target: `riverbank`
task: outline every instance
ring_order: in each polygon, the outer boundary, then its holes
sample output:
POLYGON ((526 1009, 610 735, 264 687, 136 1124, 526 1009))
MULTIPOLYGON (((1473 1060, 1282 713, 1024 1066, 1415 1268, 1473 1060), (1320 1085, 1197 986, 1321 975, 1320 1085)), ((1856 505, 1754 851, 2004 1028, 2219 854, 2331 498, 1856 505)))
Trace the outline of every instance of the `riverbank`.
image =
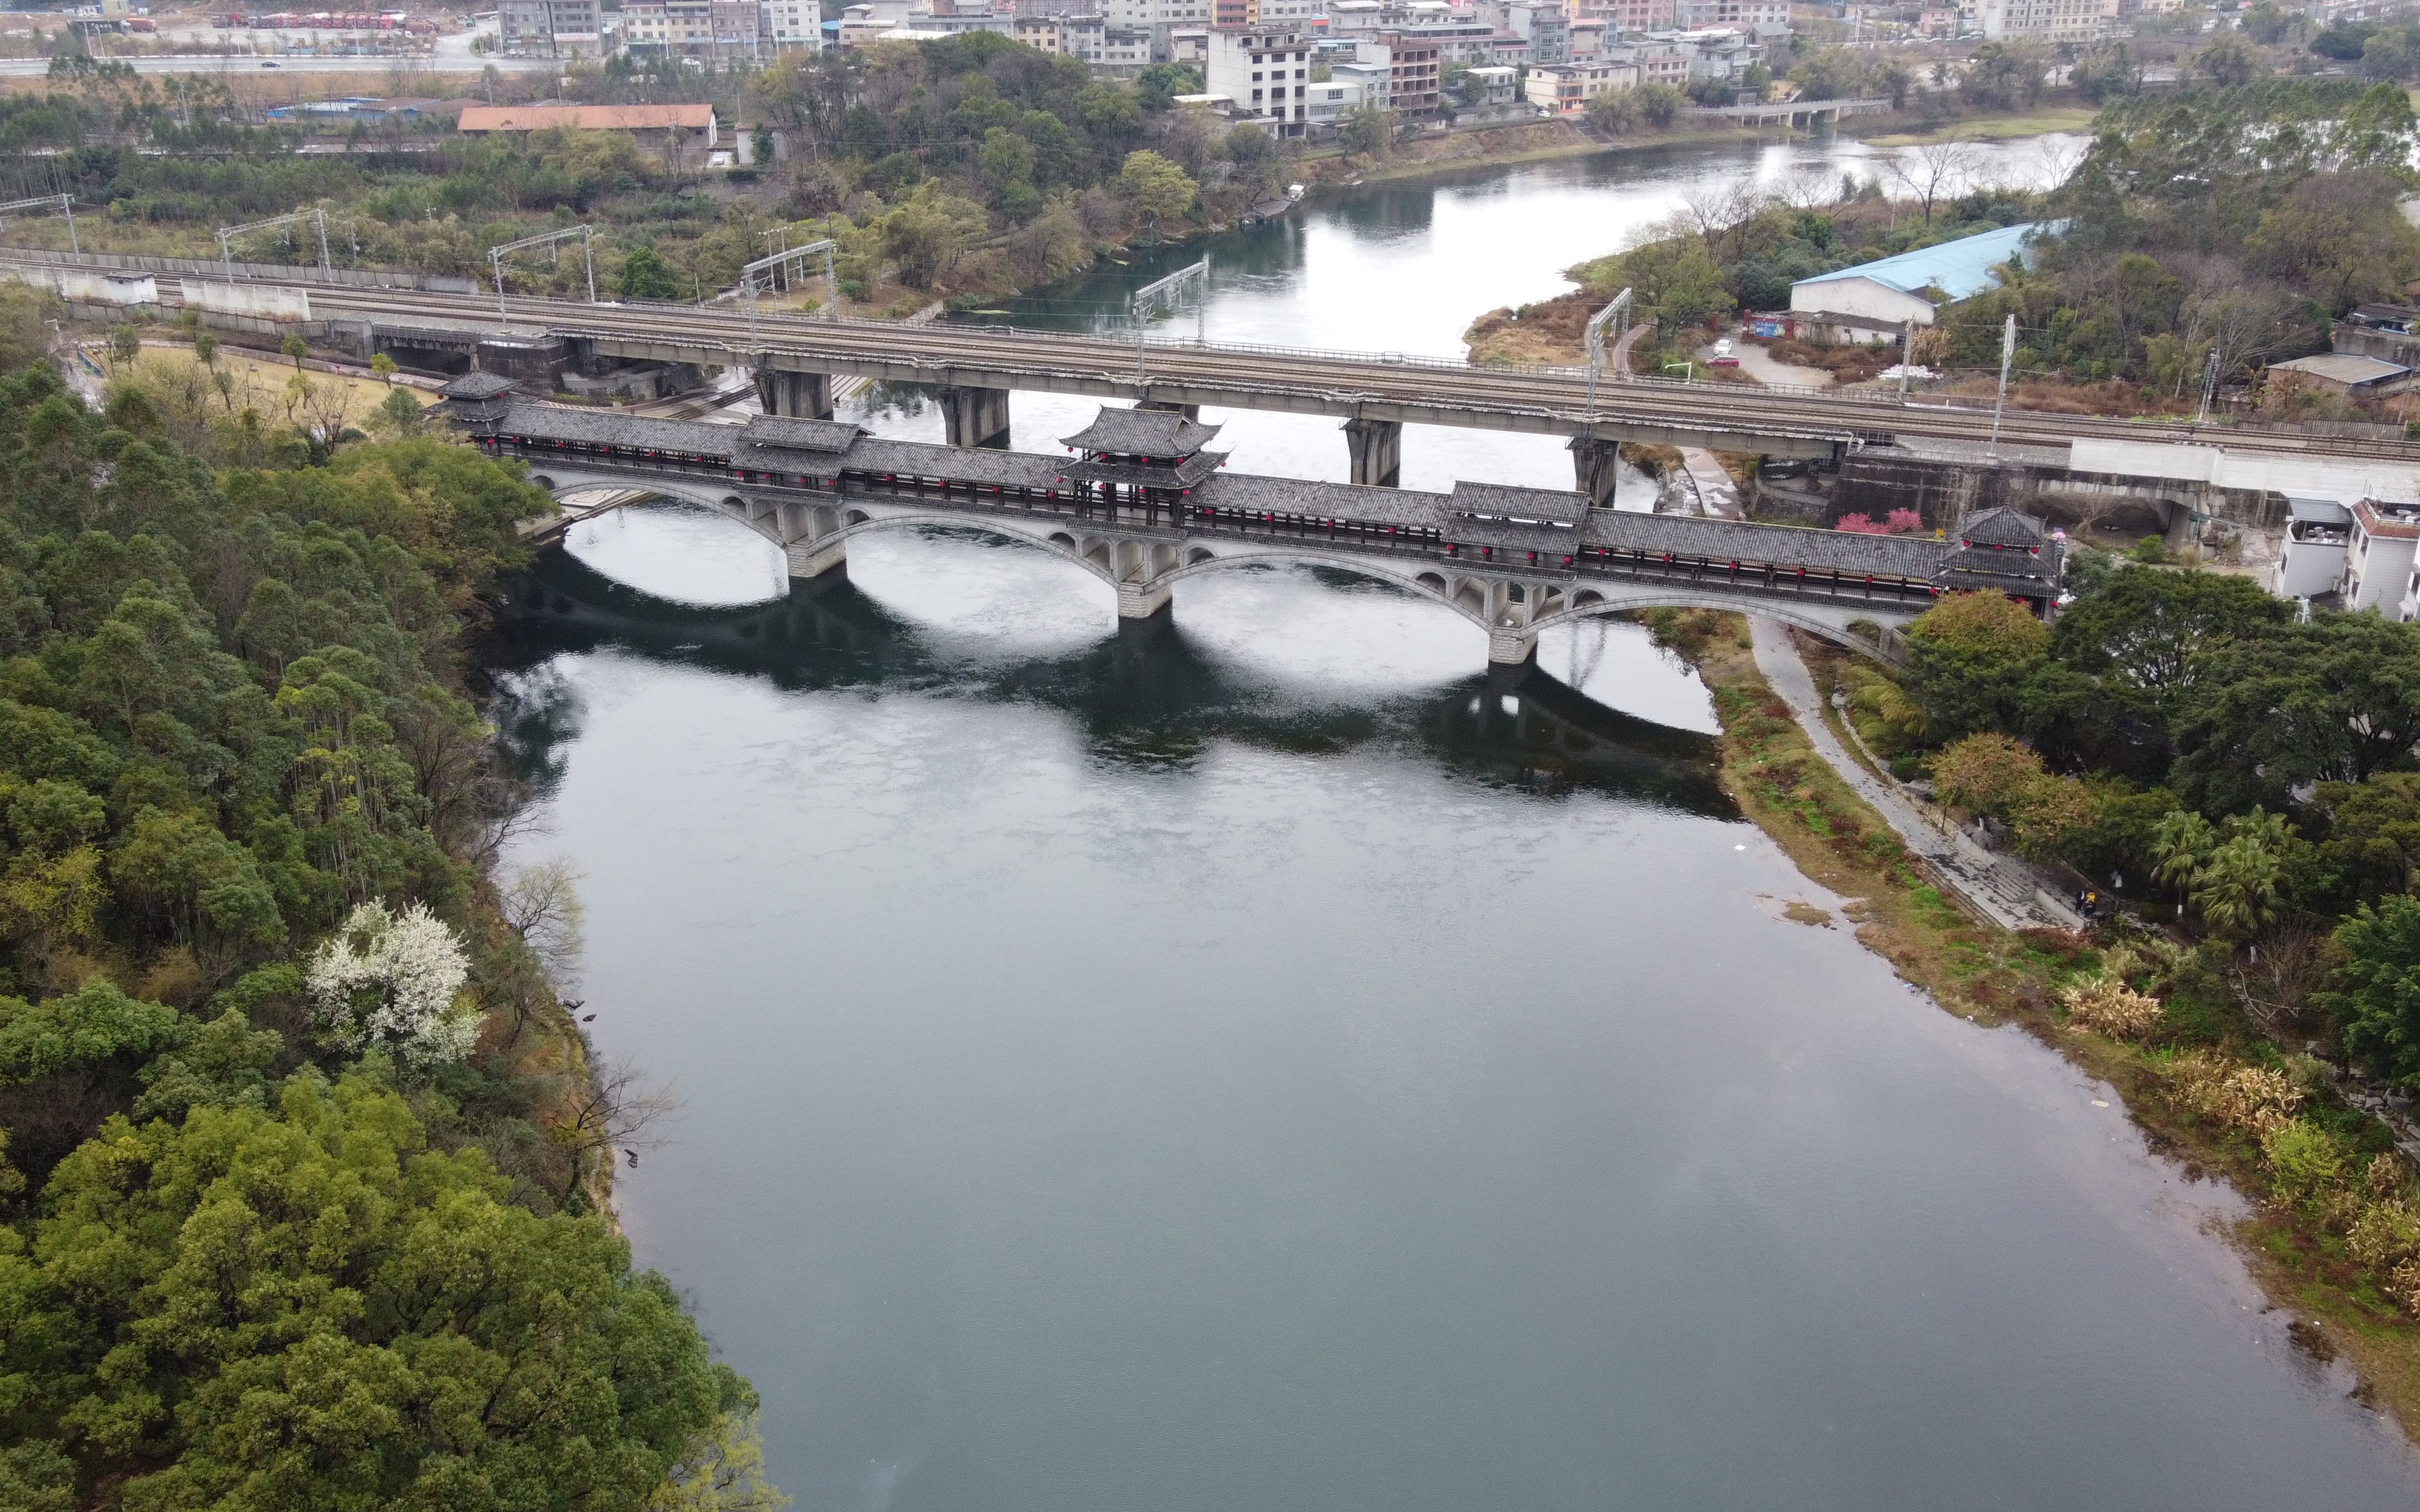
MULTIPOLYGON (((2107 1085, 2156 1149, 2195 1170, 2226 1177, 2251 1207, 2232 1235, 2273 1305, 2294 1315, 2293 1340, 2315 1360, 2341 1357, 2360 1375, 2362 1400, 2393 1415, 2409 1438, 2420 1443, 2420 1325, 2395 1294, 2400 1279, 2380 1280, 2376 1243, 2362 1227, 2373 1212, 2408 1211, 2404 1197, 2357 1187, 2349 1169, 2317 1187, 2289 1185, 2263 1138, 2274 1108, 2241 1114, 2209 1090, 2273 1076, 2292 1089, 2287 1104, 2353 1149, 2377 1150, 2386 1131, 2343 1104, 2325 1086, 2227 1039, 2182 1047, 2119 1039, 2080 1028, 2060 1007, 2062 995, 2123 961, 2073 936, 2051 931, 2010 932, 1982 925, 1953 905, 1923 876, 1899 837, 1826 761, 1758 668, 1745 619, 1714 611, 1657 610, 1645 616, 1657 640, 1692 665, 1709 688, 1722 727, 1720 764, 1727 791, 1807 877, 1846 900, 1841 910, 1857 939, 1949 1011, 1986 1026, 2016 1025, 2107 1085)), ((1837 680, 1837 657, 1820 652, 1807 659, 1820 691, 1837 680)), ((2387 1166, 2408 1185, 2408 1167, 2387 1166)))
MULTIPOLYGON (((2044 106, 2022 113, 1958 118, 1909 130, 1873 131, 1869 121, 1851 122, 1843 127, 1844 132, 1876 147, 1894 147, 1959 141, 2001 142, 2040 135, 2087 131, 2098 114, 2097 107, 2082 104, 2044 106)), ((1880 124, 1893 127, 1900 123, 1890 119, 1880 124)))

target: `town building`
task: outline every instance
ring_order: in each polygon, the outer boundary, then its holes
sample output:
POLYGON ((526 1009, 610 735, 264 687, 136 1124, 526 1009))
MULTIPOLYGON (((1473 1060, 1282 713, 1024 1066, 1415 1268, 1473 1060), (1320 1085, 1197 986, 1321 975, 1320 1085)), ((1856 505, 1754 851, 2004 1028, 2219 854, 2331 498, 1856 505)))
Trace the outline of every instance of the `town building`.
POLYGON ((508 56, 598 57, 606 51, 598 0, 502 0, 499 8, 500 46, 508 56))
POLYGON ((2352 511, 2335 500, 2289 498, 2288 525, 2279 556, 2271 573, 2270 590, 2281 598, 2314 598, 2338 592, 2345 576, 2353 523, 2352 511))
POLYGON ((814 0, 763 0, 764 34, 773 51, 820 51, 825 41, 820 6, 814 0))
POLYGON ((1371 83, 1365 80, 1332 77, 1326 81, 1309 85, 1307 122, 1313 132, 1330 131, 1340 126, 1345 117, 1369 100, 1371 83))
POLYGON ((1208 39, 1204 92, 1232 99, 1237 120, 1251 121, 1280 136, 1302 136, 1308 120, 1310 45, 1302 34, 1290 30, 1234 30, 1214 27, 1208 39))
POLYGON ((479 106, 462 109, 457 129, 465 134, 522 133, 556 128, 629 131, 643 147, 656 149, 690 146, 709 151, 720 145, 720 131, 711 103, 629 105, 479 106))
POLYGON ((2357 352, 2330 352, 2270 364, 2266 371, 2274 384, 2279 374, 2287 376, 2285 380, 2296 386, 2335 395, 2353 397, 2381 397, 2408 391, 2414 386, 2413 369, 2402 363, 2357 352))
POLYGON ((1476 8, 1476 17, 1495 30, 1515 35, 1529 43, 1528 64, 1539 67, 1569 62, 1569 14, 1559 0, 1481 0, 1476 8))
POLYGON ((619 13, 624 48, 637 51, 719 59, 761 57, 770 43, 761 31, 763 17, 758 0, 627 0, 619 13))
POLYGON ((1777 23, 1786 27, 1790 21, 1790 0, 1675 0, 1672 24, 1686 32, 1726 26, 1747 31, 1761 23, 1777 23))
POLYGON ((1388 32, 1374 40, 1357 44, 1360 62, 1385 64, 1388 69, 1388 108, 1406 116, 1422 116, 1435 114, 1442 106, 1441 80, 1442 63, 1440 43, 1414 34, 1388 32))
POLYGON ((1525 82, 1526 99, 1540 110, 1562 116, 1581 116, 1600 95, 1625 91, 1637 87, 1640 74, 1637 64, 1601 59, 1530 68, 1525 82))
POLYGON ((1999 229, 1797 281, 1792 286, 1791 309, 1798 331, 1840 342, 1882 342, 1897 339, 1905 326, 1931 327, 1940 306, 1964 300, 1999 285, 1998 267, 2024 255, 2024 242, 2039 231, 2055 231, 2042 223, 2029 223, 1999 229))
POLYGON ((2052 42, 2079 42, 2092 40, 2103 34, 2104 23, 2099 0, 1978 0, 1980 28, 1987 40, 2030 39, 2052 42))
POLYGON ((1581 0, 1575 19, 1604 20, 1616 34, 1637 34, 1654 30, 1669 30, 1676 26, 1676 0, 1581 0))
POLYGON ((2350 505, 2350 535, 2339 590, 2340 607, 2347 610, 2373 609, 2392 619, 2409 620, 2414 617, 2415 597, 2420 597, 2420 585, 2414 585, 2415 548, 2420 547, 2420 511, 2408 507, 2383 507, 2365 498, 2350 505))

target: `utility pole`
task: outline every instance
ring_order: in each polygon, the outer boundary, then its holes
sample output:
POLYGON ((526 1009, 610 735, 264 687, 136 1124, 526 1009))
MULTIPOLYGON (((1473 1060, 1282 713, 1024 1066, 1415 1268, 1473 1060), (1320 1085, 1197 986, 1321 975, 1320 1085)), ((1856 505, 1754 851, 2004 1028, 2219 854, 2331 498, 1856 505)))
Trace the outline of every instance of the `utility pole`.
POLYGON ((2196 417, 2196 424, 2206 421, 2215 393, 2220 371, 2220 353, 2214 346, 2210 355, 2196 417))
POLYGON ((2005 322, 1998 390, 1994 407, 1989 454, 1993 461, 1997 459, 1997 442, 2015 347, 2016 322, 2012 312, 2005 322))
POLYGON ((1911 318, 1902 322, 1902 349, 1898 393, 1898 403, 1902 406, 1906 404, 1909 390, 1915 324, 1911 318))

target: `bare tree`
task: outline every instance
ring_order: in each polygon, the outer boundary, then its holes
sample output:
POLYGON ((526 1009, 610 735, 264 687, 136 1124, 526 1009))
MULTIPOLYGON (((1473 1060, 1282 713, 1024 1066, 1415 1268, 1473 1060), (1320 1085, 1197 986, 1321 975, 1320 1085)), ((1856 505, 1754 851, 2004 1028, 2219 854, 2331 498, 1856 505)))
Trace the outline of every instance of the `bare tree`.
POLYGON ((1955 192, 1972 174, 1979 159, 1972 145, 1962 141, 1944 141, 1906 149, 1885 162, 1882 168, 1887 177, 1904 188, 1918 202, 1927 224, 1933 219, 1936 204, 1955 192))
POLYGON ((1725 242, 1748 223, 1765 204, 1765 199, 1749 179, 1745 177, 1697 191, 1683 197, 1680 213, 1686 218, 1686 224, 1699 235, 1711 255, 1721 260, 1725 242))
POLYGON ((544 1118, 549 1141, 567 1155, 569 1170, 558 1200, 568 1203, 591 1170, 592 1158, 601 1154, 609 1168, 616 1150, 624 1151, 635 1165, 638 1153, 662 1144, 661 1125, 678 1110, 679 1103, 669 1086, 651 1083, 630 1062, 599 1057, 590 1059, 584 1075, 574 1071, 563 1077, 562 1097, 552 1112, 544 1118))
POLYGON ((582 873, 567 861, 558 856, 518 869, 500 889, 500 907, 507 922, 537 958, 559 991, 576 985, 584 948, 584 910, 576 888, 582 873))

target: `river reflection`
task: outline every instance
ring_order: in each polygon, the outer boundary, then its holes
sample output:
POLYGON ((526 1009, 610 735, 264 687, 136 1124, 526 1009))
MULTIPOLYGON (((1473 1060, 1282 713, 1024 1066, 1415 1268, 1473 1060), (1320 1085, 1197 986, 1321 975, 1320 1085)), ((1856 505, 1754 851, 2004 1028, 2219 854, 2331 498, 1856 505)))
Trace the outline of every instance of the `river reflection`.
POLYGON ((849 586, 768 600, 762 543, 709 515, 650 510, 584 525, 542 563, 496 647, 500 719, 545 799, 516 860, 560 853, 584 871, 591 954, 582 988, 598 1048, 675 1086, 685 1104, 673 1140, 621 1174, 617 1200, 637 1255, 690 1294, 716 1346, 760 1388, 772 1470, 804 1512, 1594 1512, 1598 1509, 2369 1508, 2415 1504, 2412 1458, 2335 1366, 2301 1359, 2211 1225, 2239 1207, 2151 1154, 2107 1093, 2019 1032, 1980 1030, 1911 994, 1713 783, 1702 690, 1631 626, 1548 648, 1550 677, 1491 685, 1478 631, 1431 604, 1304 572, 1212 575, 1180 584, 1172 626, 1120 636, 1100 584, 1038 554, 941 533, 852 540, 849 586), (649 580, 708 604, 658 600, 613 579, 649 580), (1792 921, 1792 899, 1827 911, 1831 928, 1792 921))
MULTIPOLYGON (((1168 621, 1031 657, 973 657, 905 620, 847 582, 753 604, 706 606, 672 602, 612 579, 566 551, 550 551, 513 597, 513 650, 503 670, 605 648, 628 656, 759 678, 790 692, 850 690, 1019 702, 1054 710, 1076 722, 1095 760, 1148 764, 1193 763, 1221 741, 1298 755, 1334 755, 1379 742, 1473 775, 1546 795, 1578 789, 1634 797, 1712 817, 1736 816, 1714 773, 1713 738, 1610 710, 1543 671, 1511 685, 1481 672, 1394 698, 1342 702, 1282 694, 1168 621)), ((577 709, 565 684, 536 682, 504 726, 527 779, 544 783, 559 770, 559 749, 579 738, 577 709)), ((1419 602, 1383 584, 1325 572, 1256 572, 1251 575, 1293 579, 1291 598, 1317 597, 1316 588, 1385 594, 1409 607, 1419 602)), ((935 529, 922 538, 985 555, 985 545, 935 529)), ((1061 571, 1054 562, 1021 570, 1061 571)))

